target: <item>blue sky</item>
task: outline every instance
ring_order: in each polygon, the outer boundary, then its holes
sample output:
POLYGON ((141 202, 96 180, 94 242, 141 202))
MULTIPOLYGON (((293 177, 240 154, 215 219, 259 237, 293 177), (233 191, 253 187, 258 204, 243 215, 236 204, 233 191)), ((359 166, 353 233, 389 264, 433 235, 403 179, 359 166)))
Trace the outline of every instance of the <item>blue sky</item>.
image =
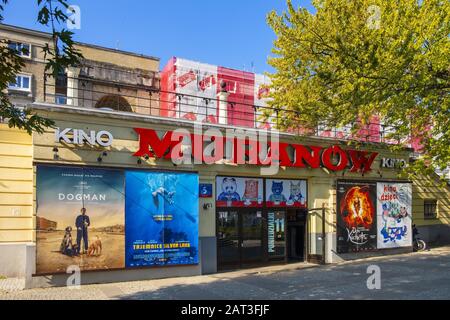
MULTIPOLYGON (((69 4, 78 5, 81 10, 81 30, 75 30, 75 40, 128 51, 136 52, 161 58, 161 69, 171 56, 176 56, 197 61, 260 73, 271 70, 267 63, 267 57, 270 53, 274 37, 273 31, 267 26, 265 17, 272 9, 280 13, 286 8, 285 0, 141 0, 116 1, 100 0, 69 0, 69 4)), ((10 0, 4 11, 5 23, 46 31, 50 31, 36 22, 37 10, 37 0, 10 0)), ((294 4, 311 9, 310 0, 293 0, 294 4)))

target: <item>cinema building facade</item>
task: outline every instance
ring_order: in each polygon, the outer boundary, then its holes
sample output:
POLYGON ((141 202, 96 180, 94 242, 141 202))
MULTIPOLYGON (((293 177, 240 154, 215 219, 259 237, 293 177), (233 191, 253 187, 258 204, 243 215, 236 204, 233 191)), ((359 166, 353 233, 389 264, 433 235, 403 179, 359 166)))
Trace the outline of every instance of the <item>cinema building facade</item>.
MULTIPOLYGON (((39 135, 9 128, 6 120, 0 126, 0 276, 23 278, 26 287, 64 285, 74 271, 81 270, 81 283, 95 283, 209 274, 225 270, 296 262, 313 263, 333 263, 370 256, 412 252, 412 223, 416 224, 426 241, 443 243, 449 241, 450 189, 439 185, 436 177, 422 176, 412 181, 400 176, 401 167, 409 163, 412 150, 406 147, 395 153, 389 150, 380 138, 383 130, 368 128, 369 136, 358 148, 347 145, 348 135, 324 130, 306 135, 297 130, 277 131, 276 121, 258 122, 258 109, 248 107, 263 102, 265 87, 258 84, 258 76, 242 75, 242 82, 236 70, 189 64, 186 60, 172 59, 162 72, 160 89, 143 82, 126 70, 125 88, 117 91, 117 83, 108 82, 109 74, 91 71, 89 78, 79 70, 75 80, 68 76, 67 83, 76 83, 76 90, 68 86, 64 103, 49 98, 48 89, 42 101, 29 102, 28 107, 38 114, 54 120, 55 125, 39 135), (109 98, 95 97, 101 86, 109 98), (193 86, 195 82, 203 94, 196 95, 193 86), (96 106, 99 99, 110 106, 96 106), (248 92, 255 94, 250 102, 248 92)), ((91 66, 101 50, 91 47, 91 66)), ((134 58, 127 55, 127 64, 134 58)))

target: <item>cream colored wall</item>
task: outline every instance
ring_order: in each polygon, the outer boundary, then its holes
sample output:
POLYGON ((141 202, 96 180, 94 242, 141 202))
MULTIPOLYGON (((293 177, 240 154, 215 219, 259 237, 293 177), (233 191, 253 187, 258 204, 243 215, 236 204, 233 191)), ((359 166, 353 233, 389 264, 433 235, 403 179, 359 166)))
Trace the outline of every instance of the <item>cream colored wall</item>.
POLYGON ((126 54, 122 52, 118 51, 116 52, 112 49, 103 49, 99 47, 94 47, 88 46, 81 44, 76 44, 74 47, 80 51, 85 59, 90 60, 118 65, 123 67, 141 69, 158 72, 159 70, 159 60, 131 54, 126 54))
POLYGON ((413 189, 413 219, 417 226, 422 226, 444 224, 450 224, 450 188, 441 185, 437 177, 423 176, 424 175, 416 177, 418 178, 414 180, 413 189), (424 200, 432 200, 430 199, 437 200, 437 219, 424 219, 424 200))
MULTIPOLYGON (((47 130, 43 135, 33 134, 33 148, 30 137, 25 133, 9 129, 3 124, 0 139, 0 151, 1 155, 0 166, 0 206, 1 210, 0 231, 0 241, 29 241, 34 239, 33 226, 33 193, 34 195, 32 160, 41 163, 89 165, 94 166, 150 169, 181 170, 199 172, 200 182, 215 184, 216 175, 261 177, 260 167, 248 165, 180 165, 175 168, 171 161, 150 159, 139 164, 133 154, 138 149, 138 138, 133 127, 150 128, 163 132, 176 129, 175 127, 161 124, 141 121, 136 118, 118 119, 73 113, 51 112, 38 111, 42 115, 54 119, 58 127, 100 131, 106 129, 115 137, 112 147, 103 148, 84 146, 73 146, 55 142, 53 129, 47 130), (108 153, 100 165, 97 161, 98 157, 105 149, 108 153), (11 213, 15 207, 20 208, 20 217, 14 217, 11 213), (54 146, 58 148, 58 159, 55 160, 54 146)), ((340 179, 396 179, 398 170, 379 170, 381 158, 388 155, 394 158, 405 157, 405 154, 393 154, 380 150, 380 154, 372 166, 374 170, 363 177, 359 174, 341 173, 328 173, 321 169, 280 168, 277 179, 287 178, 308 179, 308 200, 309 208, 326 208, 326 233, 336 232, 336 201, 335 180, 340 179)), ((414 216, 423 214, 423 199, 431 196, 439 198, 439 215, 445 218, 423 223, 449 223, 448 216, 449 209, 448 200, 448 192, 435 186, 431 187, 418 186, 414 188, 413 200, 414 216)), ((200 199, 200 219, 199 232, 201 237, 215 237, 216 218, 215 213, 215 190, 213 190, 213 198, 200 199), (206 210, 202 209, 204 203, 209 203, 213 206, 206 210)), ((329 146, 333 141, 304 138, 296 138, 286 142, 329 146)), ((312 232, 321 232, 321 220, 312 221, 312 232)))
MULTIPOLYGON (((166 126, 159 124, 148 124, 138 121, 119 121, 115 119, 101 118, 94 119, 88 116, 70 115, 55 112, 51 117, 57 120, 57 126, 64 128, 74 128, 99 131, 106 128, 114 137, 113 147, 103 148, 96 148, 88 146, 82 146, 75 148, 59 143, 54 143, 54 133, 52 129, 41 135, 34 135, 34 159, 38 162, 77 164, 85 164, 93 166, 98 166, 97 158, 105 149, 108 153, 108 157, 104 157, 100 166, 105 166, 150 169, 155 167, 168 170, 176 170, 199 171, 201 183, 215 183, 216 175, 248 176, 261 177, 260 167, 248 165, 235 166, 231 165, 180 165, 175 168, 170 161, 150 159, 138 165, 136 157, 131 156, 138 149, 138 137, 132 128, 136 127, 151 128, 163 132, 176 129, 172 126, 166 126), (58 147, 59 160, 55 162, 53 148, 58 147)), ((326 208, 326 232, 335 232, 336 214, 335 191, 334 181, 341 178, 354 179, 381 178, 378 170, 383 152, 381 154, 373 165, 374 170, 363 177, 357 174, 328 173, 321 169, 280 168, 276 178, 280 179, 285 178, 308 179, 308 196, 310 208, 326 208)), ((215 202, 214 198, 200 199, 200 236, 215 236, 216 219, 215 214, 215 202), (212 207, 206 210, 202 209, 204 203, 211 203, 212 207)), ((309 138, 297 138, 289 142, 317 145, 331 145, 333 141, 315 141, 309 138)), ((383 179, 395 179, 397 172, 393 170, 383 170, 383 179)), ((321 232, 321 219, 312 220, 312 231, 321 232)), ((404 154, 388 154, 392 157, 404 157, 404 154)))
POLYGON ((33 197, 33 178, 32 155, 32 138, 25 132, 8 128, 7 124, 0 124, 0 243, 11 242, 28 242, 33 241, 34 236, 33 197))

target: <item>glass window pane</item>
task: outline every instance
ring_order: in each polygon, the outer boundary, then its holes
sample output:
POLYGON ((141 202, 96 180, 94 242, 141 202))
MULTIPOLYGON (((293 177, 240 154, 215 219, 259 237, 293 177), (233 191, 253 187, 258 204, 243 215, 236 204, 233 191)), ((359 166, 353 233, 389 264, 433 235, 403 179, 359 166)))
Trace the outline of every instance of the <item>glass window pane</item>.
POLYGON ((9 86, 11 88, 18 88, 19 86, 20 80, 18 76, 17 75, 16 80, 14 83, 10 83, 9 86))
POLYGON ((22 77, 22 88, 27 89, 31 88, 30 87, 30 78, 28 77, 22 77))
POLYGON ((58 95, 55 98, 55 103, 58 104, 63 104, 61 105, 67 104, 67 100, 66 96, 58 95))
POLYGON ((248 212, 242 213, 242 256, 243 262, 248 261, 258 261, 262 259, 262 211, 255 211, 253 212, 248 212))
POLYGON ((239 263, 239 246, 238 223, 238 216, 237 212, 231 211, 222 211, 218 213, 218 257, 219 263, 239 263))
POLYGON ((30 46, 27 44, 22 44, 21 49, 22 55, 27 56, 31 55, 30 54, 30 46))
POLYGON ((10 42, 8 45, 9 48, 13 50, 17 51, 17 43, 13 42, 10 42))

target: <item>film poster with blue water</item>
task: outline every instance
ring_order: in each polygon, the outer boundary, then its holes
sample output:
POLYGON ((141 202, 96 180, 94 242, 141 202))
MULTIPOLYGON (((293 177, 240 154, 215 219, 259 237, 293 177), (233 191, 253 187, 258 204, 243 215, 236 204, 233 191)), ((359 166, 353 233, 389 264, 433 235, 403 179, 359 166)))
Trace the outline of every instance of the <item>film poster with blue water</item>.
POLYGON ((125 220, 126 232, 126 267, 133 267, 198 264, 198 229, 199 219, 198 215, 199 191, 198 175, 193 173, 126 171, 126 178, 125 220))

